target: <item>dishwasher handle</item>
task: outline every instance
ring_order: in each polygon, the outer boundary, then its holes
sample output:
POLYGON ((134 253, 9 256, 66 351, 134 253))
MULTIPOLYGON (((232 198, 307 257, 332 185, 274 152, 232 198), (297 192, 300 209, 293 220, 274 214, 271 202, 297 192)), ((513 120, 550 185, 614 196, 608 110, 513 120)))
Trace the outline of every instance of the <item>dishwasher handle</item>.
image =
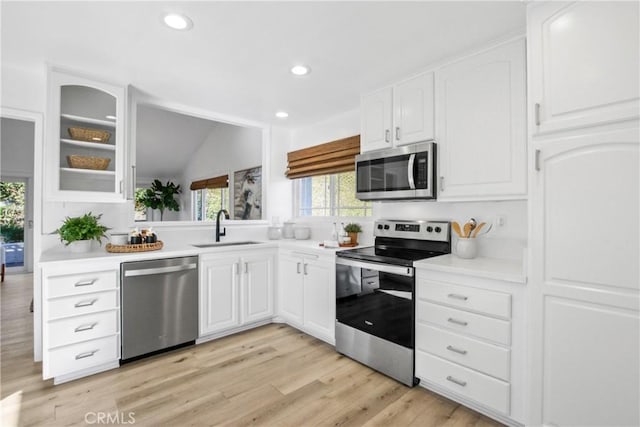
POLYGON ((127 277, 144 276, 148 275, 170 273, 197 269, 197 263, 192 263, 188 264, 174 266, 152 268, 133 270, 128 270, 124 272, 124 276, 127 277))

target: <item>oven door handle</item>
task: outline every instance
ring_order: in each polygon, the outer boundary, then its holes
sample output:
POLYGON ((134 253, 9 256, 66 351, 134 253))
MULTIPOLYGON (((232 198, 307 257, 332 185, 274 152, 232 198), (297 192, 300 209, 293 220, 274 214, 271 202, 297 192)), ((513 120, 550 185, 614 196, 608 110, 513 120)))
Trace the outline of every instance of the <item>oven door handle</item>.
POLYGON ((414 177, 414 167, 416 155, 415 153, 409 156, 408 167, 408 181, 410 189, 414 190, 416 189, 414 177))
POLYGON ((414 267, 397 266, 384 264, 364 262, 338 257, 335 264, 347 266, 367 269, 399 275, 407 277, 414 277, 414 267))

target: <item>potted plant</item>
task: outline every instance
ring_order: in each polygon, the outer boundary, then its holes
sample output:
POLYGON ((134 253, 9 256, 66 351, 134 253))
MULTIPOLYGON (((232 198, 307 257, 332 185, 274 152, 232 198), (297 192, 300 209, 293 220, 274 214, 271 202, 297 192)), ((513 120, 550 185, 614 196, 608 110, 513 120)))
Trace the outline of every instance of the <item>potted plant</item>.
POLYGON ((67 217, 63 223, 63 225, 54 232, 60 235, 61 241, 65 243, 65 246, 69 246, 72 252, 89 252, 92 240, 97 240, 101 245, 101 238, 105 236, 105 232, 109 229, 98 222, 102 214, 95 216, 90 212, 79 217, 67 217))
POLYGON ((357 245, 357 241, 358 233, 362 232, 362 229, 360 225, 356 223, 348 223, 344 228, 344 229, 350 237, 351 241, 352 244, 357 245))
POLYGON ((180 185, 176 185, 172 182, 168 181, 163 185, 161 181, 155 179, 150 188, 146 189, 140 198, 140 202, 147 208, 156 209, 160 210, 160 219, 162 222, 165 209, 173 211, 180 211, 180 206, 175 196, 181 193, 180 185))

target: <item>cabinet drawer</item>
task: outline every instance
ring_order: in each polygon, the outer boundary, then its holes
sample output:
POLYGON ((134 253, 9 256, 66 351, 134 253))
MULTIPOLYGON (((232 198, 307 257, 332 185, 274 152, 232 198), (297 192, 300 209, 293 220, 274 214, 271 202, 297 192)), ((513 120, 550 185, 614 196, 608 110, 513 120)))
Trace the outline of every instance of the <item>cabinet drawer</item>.
POLYGON ((510 322, 447 307, 419 300, 416 312, 417 320, 421 322, 427 322, 465 334, 469 334, 501 344, 510 345, 511 341, 511 327, 510 322))
POLYGON ((463 286, 434 282, 426 280, 418 280, 417 291, 418 298, 446 304, 452 306, 494 316, 500 317, 508 319, 511 317, 511 296, 510 294, 463 286))
POLYGON ((44 303, 48 306, 48 320, 102 311, 109 309, 115 309, 119 306, 118 293, 115 289, 109 291, 63 297, 50 300, 44 303))
POLYGON ((454 363, 452 363, 421 351, 416 351, 416 375, 420 378, 436 384, 457 394, 471 399, 505 414, 510 414, 510 384, 477 372, 454 363))
POLYGON ((51 377, 63 375, 89 368, 120 359, 118 349, 119 345, 118 334, 103 338, 84 342, 48 351, 49 371, 47 377, 51 377))
POLYGON ((44 294, 49 298, 62 296, 79 294, 117 288, 119 270, 111 270, 109 271, 91 272, 87 273, 70 275, 49 277, 45 279, 45 286, 47 287, 44 294))
POLYGON ((419 323, 416 327, 416 349, 427 352, 445 359, 482 372, 506 381, 510 380, 510 350, 432 326, 419 323))
POLYGON ((109 311, 96 313, 50 321, 47 326, 47 348, 52 348, 82 341, 94 339, 117 333, 118 331, 118 310, 111 310, 109 311))

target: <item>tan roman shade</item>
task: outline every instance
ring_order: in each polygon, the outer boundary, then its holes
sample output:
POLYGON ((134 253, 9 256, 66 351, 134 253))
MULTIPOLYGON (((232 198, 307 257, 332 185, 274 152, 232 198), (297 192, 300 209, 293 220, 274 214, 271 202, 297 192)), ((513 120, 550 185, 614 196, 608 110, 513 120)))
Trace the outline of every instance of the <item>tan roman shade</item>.
POLYGON ((355 156, 360 153, 360 135, 350 137, 287 153, 288 162, 286 176, 291 179, 346 172, 355 170, 355 156))
POLYGON ((221 176, 195 181, 192 182, 190 186, 190 190, 198 190, 208 188, 206 189, 224 188, 228 187, 228 175, 221 176))

